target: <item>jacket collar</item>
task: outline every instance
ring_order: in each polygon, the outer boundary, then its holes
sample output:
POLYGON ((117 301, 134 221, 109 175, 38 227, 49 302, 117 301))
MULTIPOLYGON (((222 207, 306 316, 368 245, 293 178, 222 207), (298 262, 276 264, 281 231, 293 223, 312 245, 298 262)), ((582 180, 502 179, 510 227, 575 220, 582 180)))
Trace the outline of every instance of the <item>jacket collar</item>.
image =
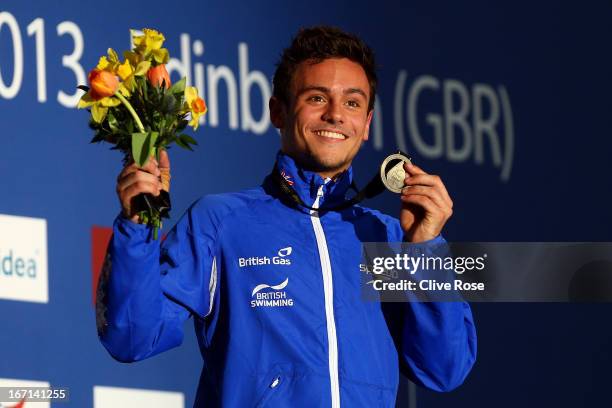
MULTIPOLYGON (((323 186, 323 195, 319 201, 319 207, 336 205, 344 201, 347 191, 351 185, 353 179, 352 166, 333 180, 329 179, 325 180, 315 172, 306 170, 297 165, 293 158, 279 151, 276 157, 277 167, 283 178, 287 181, 300 197, 305 204, 312 207, 316 199, 320 187, 323 186)), ((264 186, 273 187, 273 191, 279 192, 278 186, 273 186, 274 182, 269 175, 264 182, 264 186)), ((306 212, 310 212, 308 209, 300 208, 306 212)))

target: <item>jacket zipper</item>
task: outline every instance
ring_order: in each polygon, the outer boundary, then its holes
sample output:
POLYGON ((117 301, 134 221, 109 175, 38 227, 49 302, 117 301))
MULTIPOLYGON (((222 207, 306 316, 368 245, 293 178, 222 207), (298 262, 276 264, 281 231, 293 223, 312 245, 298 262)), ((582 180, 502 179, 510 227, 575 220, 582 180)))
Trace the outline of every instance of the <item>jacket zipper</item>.
POLYGON ((277 392, 277 389, 281 383, 282 379, 280 374, 277 374, 272 380, 271 382, 266 389, 256 406, 258 408, 262 407, 267 404, 266 403, 271 397, 273 393, 277 392))
MULTIPOLYGON (((319 216, 318 211, 311 210, 310 214, 319 252, 323 278, 327 333, 328 338, 329 360, 329 367, 331 390, 331 408, 340 408, 339 378, 338 375, 338 350, 333 301, 333 286, 331 264, 325 236, 319 216)), ((323 197, 323 191, 324 185, 320 185, 317 196, 312 208, 319 208, 320 197, 323 197)))

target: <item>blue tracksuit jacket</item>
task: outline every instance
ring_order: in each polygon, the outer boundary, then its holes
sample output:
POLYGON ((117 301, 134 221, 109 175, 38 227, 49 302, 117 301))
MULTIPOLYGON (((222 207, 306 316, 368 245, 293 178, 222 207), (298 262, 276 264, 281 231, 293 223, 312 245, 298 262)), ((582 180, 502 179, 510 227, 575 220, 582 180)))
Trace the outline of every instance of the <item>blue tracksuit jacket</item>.
MULTIPOLYGON (((460 386, 476 359, 476 334, 470 309, 467 303, 388 303, 368 302, 361 300, 360 243, 378 241, 401 242, 403 234, 397 219, 358 205, 344 210, 321 213, 289 206, 269 176, 260 187, 235 193, 206 196, 195 203, 176 224, 162 244, 152 239, 148 228, 117 217, 106 261, 111 274, 104 286, 105 320, 100 331, 101 341, 115 359, 127 362, 140 360, 182 344, 184 322, 191 314, 205 363, 195 404, 199 407, 385 407, 394 407, 400 367, 415 383, 443 392, 460 386)), ((337 180, 325 182, 317 174, 299 169, 291 158, 279 152, 278 167, 306 204, 316 208, 342 202, 353 177, 350 169, 337 180)), ((429 254, 444 250, 445 242, 441 236, 414 247, 429 254)))

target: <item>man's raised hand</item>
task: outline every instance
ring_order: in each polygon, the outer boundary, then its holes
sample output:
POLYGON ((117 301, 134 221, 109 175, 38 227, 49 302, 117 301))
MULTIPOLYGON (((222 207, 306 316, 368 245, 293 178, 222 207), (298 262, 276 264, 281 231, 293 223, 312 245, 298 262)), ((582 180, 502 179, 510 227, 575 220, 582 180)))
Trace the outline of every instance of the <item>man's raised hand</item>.
POLYGON ((168 191, 170 184, 170 164, 169 157, 166 151, 162 150, 160 153, 159 162, 154 158, 150 158, 145 165, 141 168, 134 163, 128 165, 122 170, 117 179, 117 185, 116 190, 122 209, 123 215, 134 222, 139 222, 139 216, 132 211, 133 206, 132 202, 135 197, 142 193, 149 193, 155 196, 159 195, 162 189, 168 191))
POLYGON ((443 227, 452 214, 453 203, 440 177, 428 174, 417 166, 411 163, 405 163, 404 168, 406 172, 405 184, 401 196, 402 207, 400 213, 400 222, 406 238, 409 242, 423 242, 434 238, 439 235, 443 227))

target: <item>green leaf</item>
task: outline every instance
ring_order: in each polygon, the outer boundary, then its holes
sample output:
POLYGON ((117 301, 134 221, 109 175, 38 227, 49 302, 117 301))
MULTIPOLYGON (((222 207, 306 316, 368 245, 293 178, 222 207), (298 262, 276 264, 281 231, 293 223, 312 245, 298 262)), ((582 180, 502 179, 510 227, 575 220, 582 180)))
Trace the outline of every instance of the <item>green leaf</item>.
POLYGON ((97 134, 91 139, 90 143, 98 143, 104 140, 104 137, 99 134, 97 134))
POLYGON ((175 83, 169 88, 168 92, 169 92, 176 95, 178 94, 182 94, 184 92, 186 83, 186 78, 182 78, 181 80, 175 83))
POLYGON ((189 121, 181 119, 180 120, 177 125, 176 130, 178 132, 183 131, 187 126, 189 121))
POLYGON ((155 131, 151 131, 150 134, 150 140, 151 152, 152 156, 154 153, 157 157, 157 150, 156 143, 159 136, 159 132, 155 131))
POLYGON ((149 133, 132 133, 132 156, 135 162, 138 166, 142 167, 146 161, 148 157, 148 150, 145 145, 146 145, 146 141, 149 133), (147 150, 144 153, 143 150, 147 150))
POLYGON ((158 132, 151 132, 147 133, 132 133, 132 155, 135 162, 139 167, 143 167, 146 163, 148 159, 155 151, 155 144, 158 137, 158 132))
POLYGON ((185 134, 181 134, 179 137, 181 141, 187 144, 196 145, 198 145, 198 142, 190 136, 185 134))
POLYGON ((164 95, 160 109, 161 112, 166 113, 170 112, 175 108, 176 102, 176 98, 170 93, 165 95, 164 95))
POLYGON ((193 150, 190 145, 186 143, 179 138, 176 138, 175 143, 180 147, 184 149, 190 150, 193 151, 193 150))
POLYGON ((119 124, 117 120, 111 111, 109 111, 107 117, 109 126, 112 131, 118 131, 119 124))

